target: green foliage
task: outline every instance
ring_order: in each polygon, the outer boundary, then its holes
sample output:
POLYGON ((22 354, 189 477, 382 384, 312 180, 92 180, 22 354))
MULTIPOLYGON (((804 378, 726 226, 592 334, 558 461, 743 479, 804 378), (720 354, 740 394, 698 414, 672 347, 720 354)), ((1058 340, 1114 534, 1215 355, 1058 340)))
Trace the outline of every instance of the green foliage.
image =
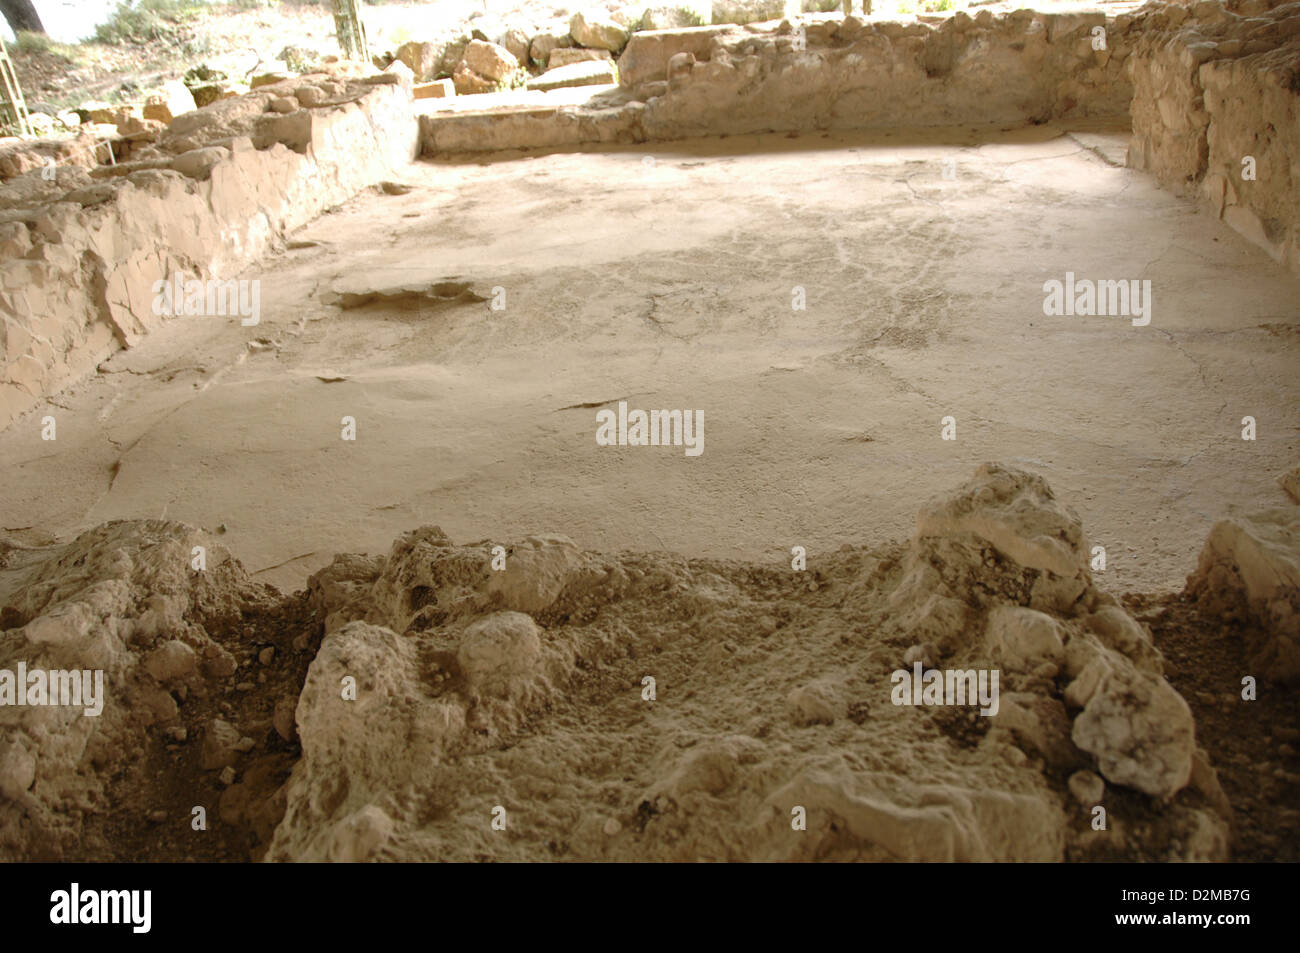
POLYGON ((198 13, 204 5, 196 0, 120 0, 117 7, 108 20, 96 27, 94 37, 96 41, 108 45, 118 45, 126 43, 146 43, 157 40, 178 38, 177 24, 198 13))
POLYGON ((205 64, 201 64, 187 71, 183 77, 183 82, 188 86, 200 85, 217 81, 229 79, 227 73, 209 67, 205 64))
POLYGON ((523 88, 530 79, 530 73, 525 69, 521 68, 513 72, 511 76, 498 82, 495 87, 494 92, 507 92, 516 89, 523 88))
POLYGON ((880 12, 886 12, 889 8, 896 14, 902 15, 911 14, 929 14, 949 11, 965 5, 963 4, 954 4, 954 0, 896 0, 891 6, 886 0, 885 9, 880 12))
POLYGON ((10 49, 20 53, 34 54, 38 53, 61 58, 71 66, 85 65, 86 58, 80 46, 67 44, 55 41, 44 34, 22 31, 17 36, 10 49))
POLYGON ((13 49, 22 52, 50 52, 55 44, 46 34, 24 31, 20 31, 12 45, 13 49))
MULTIPOLYGON (((698 5, 683 4, 675 7, 678 12, 682 14, 688 26, 696 27, 708 25, 711 21, 710 8, 704 8, 705 12, 701 12, 702 8, 698 5)), ((634 33, 649 29, 645 24, 645 17, 643 15, 628 23, 625 27, 629 33, 634 33)), ((837 8, 841 0, 824 0, 837 8)), ((651 6, 657 7, 662 5, 651 2, 651 6)), ((671 4, 661 4, 665 6, 674 6, 671 4)))

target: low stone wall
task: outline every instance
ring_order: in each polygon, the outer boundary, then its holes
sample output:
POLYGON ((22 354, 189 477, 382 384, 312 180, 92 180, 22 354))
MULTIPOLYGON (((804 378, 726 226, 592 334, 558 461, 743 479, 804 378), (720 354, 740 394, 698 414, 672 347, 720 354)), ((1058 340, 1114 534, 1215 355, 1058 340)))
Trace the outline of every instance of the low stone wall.
POLYGON ((717 26, 635 33, 618 61, 620 86, 585 103, 520 109, 442 112, 420 117, 424 154, 629 143, 723 134, 1132 118, 1129 166, 1150 172, 1175 193, 1204 198, 1217 216, 1296 273, 1300 273, 1300 90, 1300 3, 1271 0, 1195 0, 1187 5, 1154 2, 1131 14, 1109 17, 1101 13, 1043 14, 1027 10, 867 23, 852 17, 807 22, 717 26))
POLYGON ((618 61, 623 103, 608 102, 594 109, 574 105, 550 110, 545 130, 537 125, 543 111, 449 112, 421 117, 424 154, 685 138, 694 136, 827 129, 859 129, 1041 121, 1057 118, 1126 119, 1133 90, 1124 66, 1139 24, 1132 16, 1108 17, 1101 13, 1043 14, 1022 10, 999 16, 992 13, 869 23, 853 17, 829 19, 798 25, 785 21, 739 27, 731 25, 635 33, 618 61))
POLYGON ((1186 6, 1152 7, 1146 30, 1133 53, 1133 134, 1129 155, 1130 166, 1153 173, 1164 186, 1182 195, 1202 197, 1225 222, 1295 272, 1300 273, 1300 95, 1300 3, 1279 4, 1264 0, 1206 0, 1186 6))
POLYGON ((177 117, 169 127, 139 123, 128 162, 88 168, 78 165, 28 171, 5 183, 0 203, 0 429, 41 399, 90 371, 114 350, 130 345, 164 318, 153 313, 155 282, 176 275, 199 279, 229 277, 260 257, 277 238, 409 162, 418 152, 417 127, 412 120, 409 76, 399 70, 364 80, 339 80, 323 75, 301 77, 177 117))
POLYGON ((706 56, 684 49, 659 62, 671 46, 664 44, 652 55, 639 50, 637 34, 620 61, 620 83, 648 99, 642 126, 653 139, 716 133, 871 128, 1037 121, 1063 117, 1125 118, 1133 91, 1122 67, 1130 48, 1131 18, 1109 18, 1100 13, 1045 15, 1022 9, 1001 17, 982 10, 973 18, 962 12, 933 24, 920 21, 867 23, 852 17, 809 24, 802 33, 786 22, 765 33, 738 30, 713 37, 706 56))
POLYGON ((422 154, 429 156, 452 153, 491 152, 516 149, 557 149, 586 144, 607 144, 640 142, 647 139, 639 121, 645 109, 644 103, 611 102, 603 106, 597 102, 554 106, 540 105, 500 110, 465 111, 421 115, 419 125, 422 154))
POLYGON ((112 148, 119 164, 99 166, 79 141, 48 152, 63 163, 50 175, 39 152, 5 154, 0 173, 9 178, 0 194, 0 428, 163 320, 152 308, 158 278, 227 278, 257 259, 281 235, 382 178, 417 155, 638 142, 720 134, 1036 122, 1083 119, 1133 120, 1129 162, 1181 194, 1202 196, 1223 220, 1300 274, 1300 14, 1300 4, 1267 0, 1201 0, 1190 5, 1152 3, 1133 14, 1012 12, 868 22, 850 16, 634 33, 618 62, 620 83, 593 95, 489 109, 442 107, 413 121, 410 71, 399 61, 386 73, 362 79, 320 74, 295 78, 179 116, 168 126, 132 119, 112 148))

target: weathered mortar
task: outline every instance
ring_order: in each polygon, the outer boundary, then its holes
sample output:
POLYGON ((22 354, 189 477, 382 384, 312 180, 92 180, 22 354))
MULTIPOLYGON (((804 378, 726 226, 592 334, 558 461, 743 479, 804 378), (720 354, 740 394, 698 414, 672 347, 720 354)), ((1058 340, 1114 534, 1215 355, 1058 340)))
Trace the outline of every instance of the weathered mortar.
POLYGON ((155 281, 177 273, 196 278, 229 277, 263 255, 274 238, 307 222, 412 159, 417 151, 417 128, 412 119, 409 83, 396 71, 371 82, 336 83, 318 76, 322 105, 281 114, 264 112, 273 98, 285 99, 312 82, 307 76, 178 117, 156 143, 114 167, 61 167, 51 182, 33 170, 6 183, 0 205, 0 429, 48 394, 85 374, 117 348, 130 345, 163 320, 153 309, 155 281))

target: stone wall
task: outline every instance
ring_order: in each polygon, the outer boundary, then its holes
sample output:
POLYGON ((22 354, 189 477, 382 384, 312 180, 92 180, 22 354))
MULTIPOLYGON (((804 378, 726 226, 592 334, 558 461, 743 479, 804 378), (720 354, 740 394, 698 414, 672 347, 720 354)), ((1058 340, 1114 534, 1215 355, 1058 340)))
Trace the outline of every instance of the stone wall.
POLYGON ((620 85, 583 98, 431 113, 412 123, 410 72, 402 63, 368 79, 320 74, 298 77, 176 117, 169 126, 131 119, 114 147, 117 165, 97 165, 84 149, 46 179, 43 154, 5 154, 0 173, 9 178, 0 194, 0 426, 90 370, 116 348, 130 346, 162 319, 153 313, 153 285, 164 276, 229 277, 259 258, 278 237, 383 177, 416 155, 668 140, 707 135, 1101 119, 1133 122, 1129 161, 1180 194, 1203 197, 1222 220, 1300 273, 1300 4, 1270 0, 1201 0, 1190 5, 1152 3, 1131 15, 1045 14, 1025 10, 866 22, 854 17, 636 32, 619 59, 620 85))
POLYGON ((90 371, 114 350, 132 344, 163 319, 153 309, 155 281, 178 273, 188 278, 227 278, 261 257, 274 240, 410 161, 417 152, 417 129, 411 118, 409 77, 399 70, 361 81, 309 75, 177 117, 168 128, 139 122, 128 162, 99 166, 63 165, 49 178, 36 168, 6 182, 0 200, 0 429, 41 399, 90 371))
POLYGON ((655 41, 635 34, 620 62, 620 83, 648 101, 642 126, 652 139, 715 133, 958 125, 1086 117, 1125 118, 1133 91, 1123 68, 1130 46, 1131 19, 1094 13, 1054 15, 1022 10, 1000 16, 982 10, 973 18, 962 12, 935 22, 864 22, 852 17, 809 24, 801 34, 787 22, 764 32, 737 30, 714 36, 705 56, 686 48, 665 58, 671 44, 643 51, 655 41), (1092 28, 1103 27, 1105 49, 1094 49, 1092 28))
POLYGON ((530 110, 433 114, 421 117, 424 153, 553 147, 591 143, 681 139, 694 136, 825 129, 858 129, 1042 121, 1058 118, 1126 119, 1133 89, 1124 66, 1139 24, 1131 16, 1108 17, 1101 13, 1043 14, 1022 10, 999 16, 990 12, 868 23, 853 17, 826 19, 797 26, 786 21, 744 26, 727 25, 635 33, 618 61, 622 100, 530 110))
POLYGON ((1175 193, 1206 200, 1216 216, 1300 274, 1300 114, 1300 3, 1271 0, 1196 0, 1188 5, 1154 2, 1131 14, 1012 12, 868 22, 851 17, 815 21, 716 26, 634 33, 618 62, 620 89, 580 103, 509 110, 456 111, 420 117, 424 154, 669 140, 697 136, 828 129, 866 129, 1090 119, 1132 121, 1129 166, 1150 172, 1175 193))
POLYGON ((1295 272, 1300 273, 1300 3, 1278 4, 1265 0, 1206 0, 1189 5, 1150 6, 1147 29, 1133 52, 1133 133, 1128 164, 1153 173, 1163 185, 1185 196, 1201 196, 1225 222, 1295 272))

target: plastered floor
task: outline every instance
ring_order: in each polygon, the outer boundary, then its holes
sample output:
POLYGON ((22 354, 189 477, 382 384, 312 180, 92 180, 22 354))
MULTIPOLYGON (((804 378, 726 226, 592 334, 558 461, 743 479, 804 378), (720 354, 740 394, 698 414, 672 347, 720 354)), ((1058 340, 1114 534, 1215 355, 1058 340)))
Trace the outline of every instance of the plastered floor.
POLYGON ((660 550, 788 565, 792 545, 816 552, 908 535, 920 504, 962 482, 988 459, 1036 470, 1082 515, 1091 543, 1107 550, 1101 585, 1114 591, 1179 589, 1215 519, 1286 501, 1275 478, 1300 461, 1300 283, 1198 206, 1103 158, 1122 160, 1121 140, 1044 128, 998 132, 731 138, 593 152, 416 163, 401 176, 409 194, 364 193, 291 237, 298 242, 241 275, 261 282, 261 324, 243 328, 236 317, 183 317, 0 434, 0 526, 12 542, 37 546, 110 519, 165 516, 214 529, 259 579, 293 589, 340 551, 385 551, 396 534, 418 524, 435 523, 460 542, 562 532, 590 550, 660 550), (596 412, 622 399, 632 408, 703 411, 705 449, 597 446, 596 412), (1151 280, 1151 323, 1136 327, 1127 316, 1045 316, 1043 283, 1075 278, 1151 280), (334 294, 432 283, 458 276, 489 301, 339 309, 334 294), (41 440, 43 416, 56 418, 57 439, 41 440), (344 416, 356 419, 356 440, 342 440, 344 416), (1255 418, 1255 441, 1241 439, 1245 416, 1255 418), (942 439, 943 417, 954 418, 956 440, 942 439))

